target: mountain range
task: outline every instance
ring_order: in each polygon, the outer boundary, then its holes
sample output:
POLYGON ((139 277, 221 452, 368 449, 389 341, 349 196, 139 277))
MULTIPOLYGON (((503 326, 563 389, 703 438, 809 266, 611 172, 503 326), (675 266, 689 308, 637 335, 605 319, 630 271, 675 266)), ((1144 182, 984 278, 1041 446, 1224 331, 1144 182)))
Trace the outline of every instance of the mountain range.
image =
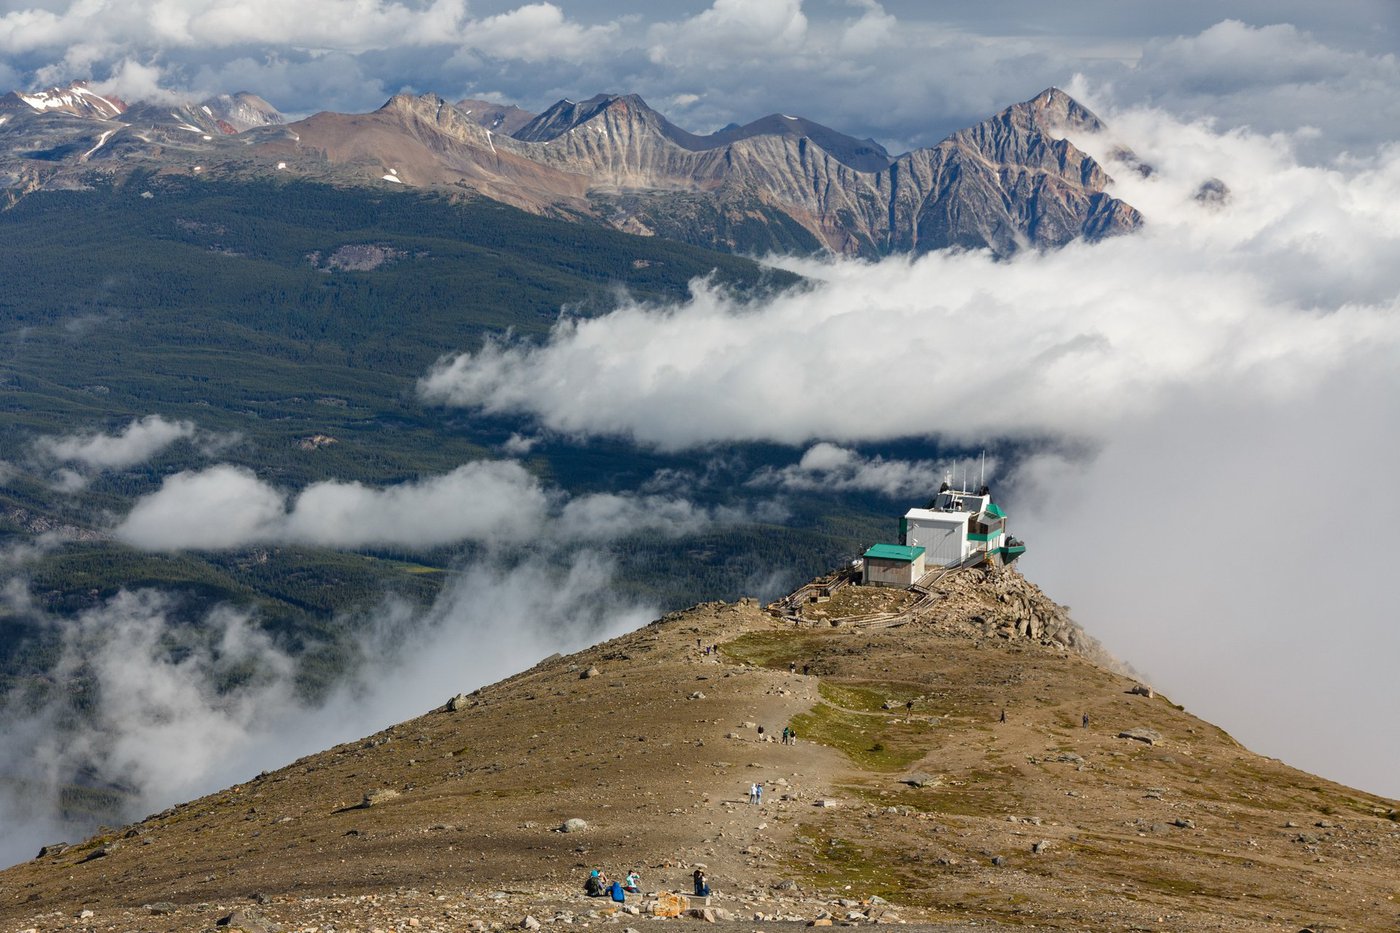
POLYGON ((560 100, 540 114, 477 99, 452 103, 434 94, 397 94, 375 112, 362 114, 323 112, 291 123, 263 99, 244 92, 176 106, 125 102, 79 85, 0 97, 0 184, 12 200, 36 190, 87 186, 104 177, 147 171, 239 179, 282 176, 353 186, 404 186, 492 198, 536 213, 603 224, 634 234, 661 236, 732 252, 837 253, 870 257, 949 248, 987 248, 1001 255, 1132 231, 1143 222, 1138 210, 1107 193, 1111 180, 1098 163, 1064 136, 1103 129, 1099 118, 1059 89, 1050 88, 932 146, 893 156, 873 139, 858 139, 798 116, 777 113, 701 136, 678 127, 635 94, 600 94, 583 101, 560 100))

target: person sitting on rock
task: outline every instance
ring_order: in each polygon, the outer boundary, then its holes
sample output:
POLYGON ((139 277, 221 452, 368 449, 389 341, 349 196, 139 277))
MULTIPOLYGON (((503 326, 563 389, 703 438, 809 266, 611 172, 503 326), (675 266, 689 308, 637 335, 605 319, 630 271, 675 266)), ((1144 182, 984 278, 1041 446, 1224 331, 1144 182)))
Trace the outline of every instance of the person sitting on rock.
POLYGON ((640 893, 640 875, 634 867, 625 877, 624 890, 630 893, 640 893))
POLYGON ((619 903, 625 902, 625 893, 622 884, 617 881, 613 881, 607 889, 612 901, 619 903))
POLYGON ((710 888, 707 882, 706 876, 702 870, 696 869, 693 874, 694 894, 697 897, 706 897, 710 896, 710 888))
POLYGON ((589 897, 601 897, 605 893, 600 870, 594 869, 585 883, 585 894, 589 897))

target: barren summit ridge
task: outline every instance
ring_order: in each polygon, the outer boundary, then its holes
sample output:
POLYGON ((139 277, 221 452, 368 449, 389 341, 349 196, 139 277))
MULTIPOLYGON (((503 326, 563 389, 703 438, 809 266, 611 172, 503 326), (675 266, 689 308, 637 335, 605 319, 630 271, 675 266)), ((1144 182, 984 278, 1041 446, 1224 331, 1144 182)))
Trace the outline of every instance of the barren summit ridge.
MULTIPOLYGON (((42 110, 13 95, 0 128, 0 181, 13 189, 70 186, 139 167, 236 177, 266 174, 344 184, 409 187, 460 192, 465 189, 533 211, 608 224, 631 233, 663 236, 730 251, 835 252, 869 256, 957 247, 990 249, 1001 254, 1132 231, 1142 220, 1136 210, 1107 193, 1110 180, 1094 160, 1063 137, 1064 130, 1098 130, 1098 117, 1053 87, 929 148, 892 157, 875 141, 854 138, 796 115, 774 114, 703 137, 679 128, 635 94, 600 94, 579 102, 564 98, 537 116, 507 105, 471 100, 454 105, 433 94, 397 96, 371 115, 322 113, 283 127, 275 109, 246 94, 176 108, 163 105, 42 110)), ((76 89, 62 99, 88 100, 76 89)))
MULTIPOLYGON (((640 870, 645 892, 684 890, 692 870, 702 865, 717 893, 710 908, 769 927, 826 917, 855 924, 922 921, 949 928, 1242 930, 1385 929, 1396 921, 1394 878, 1400 875, 1400 830, 1395 805, 1249 753, 1223 732, 1086 658, 1091 646, 1064 613, 1013 569, 984 569, 944 577, 929 594, 843 585, 787 618, 749 601, 703 604, 568 657, 558 657, 358 742, 349 743, 0 873, 0 918, 7 927, 187 929, 278 923, 285 929, 507 929, 524 921, 627 926, 641 921, 581 895, 588 869, 640 870), (746 802, 753 783, 765 785, 761 806, 746 802), (798 744, 778 741, 790 725, 798 744)), ((645 895, 625 906, 646 911, 645 895)))

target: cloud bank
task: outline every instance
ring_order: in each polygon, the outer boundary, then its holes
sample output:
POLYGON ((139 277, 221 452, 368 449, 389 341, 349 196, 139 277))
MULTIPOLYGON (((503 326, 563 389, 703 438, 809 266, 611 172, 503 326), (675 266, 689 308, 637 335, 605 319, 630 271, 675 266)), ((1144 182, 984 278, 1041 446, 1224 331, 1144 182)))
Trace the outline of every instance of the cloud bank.
POLYGON ((1307 133, 1261 135, 1139 109, 1110 114, 1114 135, 1077 141, 1105 158, 1118 181, 1116 193, 1142 209, 1149 223, 1139 234, 1000 261, 976 252, 879 261, 782 261, 817 284, 758 303, 745 303, 703 282, 678 306, 629 305, 598 319, 564 321, 540 344, 504 340, 441 362, 420 383, 425 398, 532 417, 545 429, 579 435, 617 435, 669 450, 752 439, 817 445, 798 465, 767 474, 774 483, 862 476, 865 468, 838 445, 920 436, 1011 453, 1001 488, 1032 547, 1025 568, 1107 643, 1182 701, 1267 753, 1377 791, 1399 794, 1400 742, 1384 720, 1400 693, 1384 668, 1396 635, 1368 605, 1372 598, 1341 580, 1383 580, 1395 553, 1384 518, 1349 537, 1342 517, 1351 507, 1386 518, 1400 510, 1400 443, 1391 432, 1400 385, 1400 220, 1391 208, 1400 195, 1400 146, 1314 165, 1297 150, 1307 133), (1126 143, 1155 171, 1145 178, 1105 155, 1126 143), (1198 197, 1208 179, 1224 181, 1224 199, 1198 197), (1298 580, 1319 580, 1316 591, 1299 598, 1298 580))
MULTIPOLYGON (((19 693, 0 699, 0 753, 5 757, 7 781, 0 782, 0 865, 31 858, 43 844, 92 832, 93 823, 62 818, 62 788, 96 779, 128 794, 122 818, 132 819, 276 767, 305 754, 360 737, 436 707, 450 697, 523 669, 552 652, 573 650, 642 625, 657 615, 653 608, 620 601, 612 594, 613 565, 597 555, 539 553, 527 559, 491 559, 462 568, 431 609, 418 614, 394 602, 378 608, 360 647, 361 663, 334 694, 314 704, 298 697, 296 663, 262 631, 249 613, 219 607, 194 626, 177 622, 171 597, 150 591, 123 592, 75 619, 47 618, 61 633, 61 658, 49 673, 59 700, 35 711, 19 693), (84 699, 91 704, 79 714, 75 705, 84 699), (546 575, 554 585, 538 585, 546 575)), ((9 608, 31 609, 24 588, 12 582, 3 592, 9 608)))
POLYGON ((390 545, 427 548, 463 542, 511 546, 531 540, 601 542, 646 532, 673 537, 693 533, 713 523, 740 520, 741 511, 702 508, 676 496, 599 493, 569 498, 560 491, 547 489, 517 461, 474 461, 443 475, 376 489, 357 482, 325 481, 311 485, 290 498, 246 468, 224 464, 168 476, 159 490, 139 499, 114 531, 117 538, 144 550, 227 549, 257 544, 282 543, 344 548, 390 545))

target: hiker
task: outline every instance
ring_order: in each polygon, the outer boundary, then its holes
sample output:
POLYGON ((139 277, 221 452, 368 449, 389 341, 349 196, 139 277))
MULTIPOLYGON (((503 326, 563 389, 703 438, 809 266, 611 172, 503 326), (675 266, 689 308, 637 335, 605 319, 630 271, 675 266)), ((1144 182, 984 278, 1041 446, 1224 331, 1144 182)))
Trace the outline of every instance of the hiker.
POLYGON ((1082 727, 1086 729, 1089 727, 1089 716, 1086 711, 1082 717, 1082 727))
POLYGON ((640 875, 634 867, 625 877, 624 890, 630 893, 640 893, 640 875))
POLYGON ((810 668, 810 664, 804 664, 802 670, 803 675, 806 676, 809 674, 810 668))
POLYGON ((709 897, 711 892, 704 873, 701 869, 696 869, 693 874, 694 896, 699 897, 709 897))
POLYGON ((789 728, 789 745, 795 746, 796 742, 796 733, 794 729, 789 728))
POLYGON ((915 702, 911 699, 906 702, 906 714, 912 713, 912 709, 915 702))
POLYGON ((594 869, 585 883, 585 894, 589 897, 599 897, 603 896, 604 892, 601 873, 599 869, 594 869))
POLYGON ((790 729, 785 726, 783 730, 781 738, 781 742, 783 745, 787 745, 789 740, 790 729))
POLYGON ((1000 716, 1000 723, 1004 723, 1007 721, 1006 716, 1006 712, 1004 708, 1002 708, 1000 716))
POLYGON ((608 890, 612 901, 618 903, 625 903, 625 894, 624 889, 621 883, 617 881, 613 881, 608 890))
POLYGON ((749 804, 757 804, 758 800, 759 788, 758 784, 754 783, 750 785, 749 794, 749 804))
POLYGON ((790 661, 789 669, 790 673, 796 673, 796 661, 790 661))
POLYGON ((762 796, 763 786, 760 782, 755 785, 755 803, 761 806, 762 800, 762 796))

